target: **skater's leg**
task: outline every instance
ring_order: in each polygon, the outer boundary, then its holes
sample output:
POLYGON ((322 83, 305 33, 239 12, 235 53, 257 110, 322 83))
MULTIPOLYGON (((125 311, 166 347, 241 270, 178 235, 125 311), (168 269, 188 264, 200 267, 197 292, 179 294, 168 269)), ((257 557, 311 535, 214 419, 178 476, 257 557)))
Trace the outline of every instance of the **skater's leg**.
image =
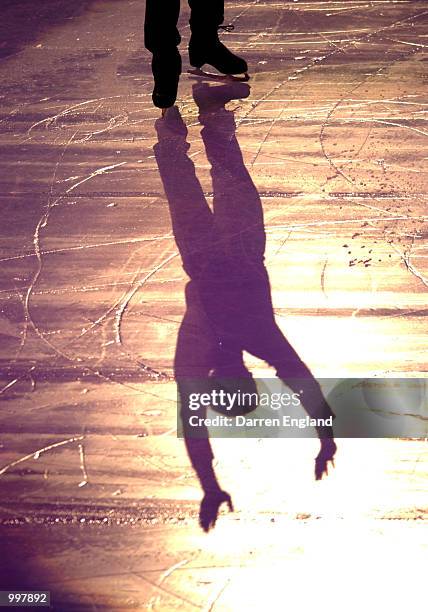
POLYGON ((213 27, 217 30, 218 26, 222 25, 224 18, 224 0, 188 0, 189 6, 191 10, 191 16, 189 21, 192 33, 201 30, 213 27))
POLYGON ((190 64, 195 67, 200 68, 205 64, 210 64, 220 72, 227 74, 236 74, 247 73, 248 69, 247 63, 241 58, 232 53, 218 38, 218 30, 222 23, 224 18, 224 0, 189 0, 189 5, 191 9, 190 25, 191 31, 191 38, 189 44, 189 54, 190 64))
POLYGON ((144 39, 145 47, 153 54, 152 61, 152 69, 154 80, 154 87, 152 97, 154 105, 160 108, 167 108, 173 105, 176 99, 178 86, 179 76, 181 72, 181 58, 177 48, 181 39, 177 27, 180 8, 180 0, 146 0, 146 8, 144 30, 144 39))
POLYGON ((146 5, 144 29, 144 43, 146 48, 152 53, 160 52, 164 49, 178 46, 181 39, 177 29, 177 25, 180 9, 180 0, 146 0, 146 5))

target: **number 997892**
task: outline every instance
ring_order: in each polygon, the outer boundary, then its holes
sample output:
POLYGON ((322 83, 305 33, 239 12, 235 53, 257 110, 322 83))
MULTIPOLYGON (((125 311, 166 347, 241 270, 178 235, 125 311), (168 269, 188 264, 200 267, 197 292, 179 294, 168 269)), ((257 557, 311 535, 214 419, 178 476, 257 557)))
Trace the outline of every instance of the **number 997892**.
POLYGON ((47 591, 0 591, 0 606, 5 607, 5 606, 14 607, 22 607, 26 606, 30 607, 39 606, 50 606, 50 593, 47 591))

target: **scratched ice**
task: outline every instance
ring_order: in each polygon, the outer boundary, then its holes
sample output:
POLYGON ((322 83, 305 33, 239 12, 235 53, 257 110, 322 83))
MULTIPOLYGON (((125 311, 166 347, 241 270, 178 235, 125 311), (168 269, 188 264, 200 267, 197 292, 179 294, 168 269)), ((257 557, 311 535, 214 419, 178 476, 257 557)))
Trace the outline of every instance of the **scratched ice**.
MULTIPOLYGON (((264 609, 266 593, 255 586, 268 581, 271 601, 283 602, 284 590, 293 609, 318 605, 314 595, 327 592, 328 575, 314 563, 323 550, 323 565, 336 577, 338 609, 354 575, 376 576, 376 590, 383 593, 382 608, 420 607, 426 513, 427 443, 389 440, 366 442, 362 456, 359 441, 340 440, 336 471, 322 484, 311 481, 316 440, 279 446, 268 440, 213 444, 219 477, 233 497, 235 513, 220 515, 215 531, 207 537, 198 528, 200 489, 181 441, 176 439, 176 388, 173 374, 177 335, 186 310, 184 273, 155 156, 157 110, 152 107, 149 58, 142 41, 144 2, 85 0, 70 3, 48 0, 35 10, 18 0, 4 10, 0 71, 2 81, 0 127, 2 237, 0 255, 0 458, 2 545, 1 576, 16 587, 50 585, 63 609, 138 606, 153 610, 211 610, 264 609), (397 573, 396 548, 414 561, 397 573), (316 584, 309 591, 301 582, 311 571, 316 584), (288 469, 278 478, 278 457, 288 469)), ((249 97, 228 102, 243 160, 262 202, 266 237, 265 263, 271 280, 273 308, 280 329, 317 376, 424 376, 427 370, 427 75, 427 11, 425 1, 239 1, 226 3, 226 18, 236 29, 222 35, 233 50, 246 57, 251 69, 249 97)), ((213 186, 192 86, 203 79, 187 72, 188 10, 185 5, 180 19, 183 64, 177 107, 187 128, 188 157, 194 164, 204 197, 212 204, 213 186)), ((274 376, 273 369, 248 354, 244 362, 255 376, 274 376)), ((365 604, 356 593, 355 610, 365 604)), ((212 77, 211 88, 225 83, 212 77)))

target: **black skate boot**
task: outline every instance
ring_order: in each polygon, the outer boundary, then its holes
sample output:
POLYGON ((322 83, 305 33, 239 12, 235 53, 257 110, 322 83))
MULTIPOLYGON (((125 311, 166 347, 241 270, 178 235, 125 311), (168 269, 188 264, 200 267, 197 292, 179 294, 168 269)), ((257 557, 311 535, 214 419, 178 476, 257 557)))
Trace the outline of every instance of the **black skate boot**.
MULTIPOLYGON (((226 75, 230 75, 245 74, 248 78, 248 66, 245 60, 232 53, 218 38, 218 32, 217 29, 209 33, 203 31, 199 33, 192 32, 189 44, 189 59, 192 66, 199 69, 205 64, 209 64, 222 73, 226 75)), ((225 29, 229 31, 233 29, 233 26, 219 26, 219 29, 225 29)))
POLYGON ((174 105, 177 95, 179 79, 182 64, 180 55, 177 48, 153 53, 152 64, 152 69, 154 80, 154 87, 152 95, 152 99, 155 106, 161 109, 165 109, 174 105))

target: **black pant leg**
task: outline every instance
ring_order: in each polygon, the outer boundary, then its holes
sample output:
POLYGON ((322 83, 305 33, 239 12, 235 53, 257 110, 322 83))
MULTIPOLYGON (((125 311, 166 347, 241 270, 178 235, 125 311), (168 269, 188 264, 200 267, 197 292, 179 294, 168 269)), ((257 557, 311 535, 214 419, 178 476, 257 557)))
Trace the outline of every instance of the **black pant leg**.
POLYGON ((144 43, 146 48, 153 53, 161 52, 178 46, 181 40, 177 27, 180 9, 180 0, 146 0, 146 6, 144 30, 144 43))
POLYGON ((224 17, 224 0, 188 0, 191 11, 190 24, 192 33, 201 34, 208 33, 212 30, 216 31, 218 26, 223 23, 224 17))

